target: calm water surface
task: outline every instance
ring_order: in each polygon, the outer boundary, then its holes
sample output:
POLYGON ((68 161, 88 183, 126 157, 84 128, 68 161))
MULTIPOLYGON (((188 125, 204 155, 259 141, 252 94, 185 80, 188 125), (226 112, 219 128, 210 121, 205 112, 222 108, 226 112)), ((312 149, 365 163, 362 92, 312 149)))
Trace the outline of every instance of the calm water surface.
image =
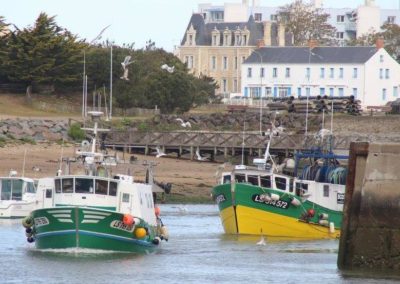
POLYGON ((217 207, 213 205, 161 205, 162 220, 169 227, 170 237, 169 243, 163 242, 160 251, 147 255, 68 250, 64 251, 39 251, 25 241, 24 230, 18 221, 0 220, 0 260, 1 270, 0 283, 138 283, 303 283, 386 283, 395 281, 360 277, 351 277, 342 275, 336 266, 338 246, 338 240, 311 241, 305 242, 266 240, 266 245, 257 245, 259 237, 243 238, 224 236, 220 222, 217 207))

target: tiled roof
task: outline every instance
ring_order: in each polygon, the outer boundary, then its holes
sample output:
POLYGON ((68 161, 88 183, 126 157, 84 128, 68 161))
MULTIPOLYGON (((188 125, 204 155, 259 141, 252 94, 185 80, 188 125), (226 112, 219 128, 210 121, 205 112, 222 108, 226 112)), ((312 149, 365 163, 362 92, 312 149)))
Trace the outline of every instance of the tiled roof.
POLYGON ((376 47, 315 47, 311 49, 307 47, 264 47, 258 49, 247 58, 244 63, 260 63, 262 58, 262 63, 274 63, 278 64, 280 63, 302 64, 337 63, 364 63, 370 59, 377 51, 376 47))

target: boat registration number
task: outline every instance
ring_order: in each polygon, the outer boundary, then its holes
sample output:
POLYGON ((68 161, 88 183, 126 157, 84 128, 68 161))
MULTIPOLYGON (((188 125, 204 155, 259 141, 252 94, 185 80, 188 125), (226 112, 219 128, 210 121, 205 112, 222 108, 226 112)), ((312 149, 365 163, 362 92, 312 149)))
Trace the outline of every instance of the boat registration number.
POLYGON ((264 200, 260 198, 260 195, 256 194, 255 196, 254 194, 252 198, 254 202, 261 203, 271 206, 283 209, 288 209, 289 205, 289 203, 285 201, 281 200, 264 200))
POLYGON ((35 227, 39 227, 44 226, 49 224, 49 220, 45 217, 37 217, 33 219, 35 220, 34 221, 35 227))
POLYGON ((226 199, 224 195, 225 194, 221 194, 215 197, 215 199, 216 203, 219 204, 222 202, 226 201, 226 199))
POLYGON ((134 225, 127 225, 122 222, 123 221, 117 220, 113 220, 110 225, 113 228, 129 232, 133 232, 134 225))

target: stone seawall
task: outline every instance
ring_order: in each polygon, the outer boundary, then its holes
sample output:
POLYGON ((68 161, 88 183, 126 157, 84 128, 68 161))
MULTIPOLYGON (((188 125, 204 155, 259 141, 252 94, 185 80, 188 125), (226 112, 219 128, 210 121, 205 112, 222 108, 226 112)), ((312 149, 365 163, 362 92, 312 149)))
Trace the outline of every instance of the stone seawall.
POLYGON ((37 119, 5 119, 0 121, 0 141, 5 142, 14 140, 18 140, 36 142, 56 142, 62 140, 62 139, 67 140, 69 139, 67 132, 68 132, 69 125, 68 120, 59 120, 37 119))

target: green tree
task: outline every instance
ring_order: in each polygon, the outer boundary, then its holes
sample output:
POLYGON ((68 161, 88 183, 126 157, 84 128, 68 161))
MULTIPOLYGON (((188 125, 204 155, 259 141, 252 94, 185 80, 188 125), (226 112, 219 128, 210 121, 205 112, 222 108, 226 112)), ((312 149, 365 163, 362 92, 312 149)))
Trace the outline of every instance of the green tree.
POLYGON ((311 3, 304 3, 303 0, 297 0, 292 3, 281 7, 278 9, 279 22, 284 24, 286 28, 286 31, 291 33, 293 37, 293 44, 296 46, 306 46, 310 39, 317 40, 323 45, 334 45, 337 43, 335 38, 336 28, 332 26, 327 22, 330 16, 321 9, 316 7, 311 3))
POLYGON ((400 63, 400 26, 396 24, 391 24, 387 23, 381 27, 381 32, 372 32, 357 38, 348 41, 346 45, 355 46, 375 46, 377 39, 384 39, 384 47, 387 52, 395 59, 400 63))
POLYGON ((41 13, 37 19, 34 26, 13 32, 10 37, 7 48, 8 58, 6 65, 9 71, 8 78, 13 82, 23 83, 27 86, 46 86, 50 92, 75 83, 81 78, 77 71, 81 64, 81 51, 83 47, 83 42, 77 41, 77 37, 58 26, 55 22, 54 17, 48 17, 45 13, 41 13))

